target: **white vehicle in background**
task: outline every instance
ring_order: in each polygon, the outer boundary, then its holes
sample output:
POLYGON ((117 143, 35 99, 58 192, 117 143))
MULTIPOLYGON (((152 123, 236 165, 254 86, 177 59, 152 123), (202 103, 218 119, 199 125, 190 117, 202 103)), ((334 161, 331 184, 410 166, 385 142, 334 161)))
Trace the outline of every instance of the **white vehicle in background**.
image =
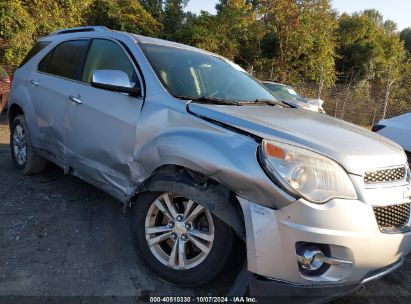
POLYGON ((399 144, 405 151, 407 155, 409 163, 411 160, 411 113, 408 113, 388 119, 381 120, 372 126, 372 131, 376 132, 381 135, 386 137, 399 144))
POLYGON ((283 84, 267 81, 262 81, 262 83, 277 99, 290 106, 294 108, 301 108, 303 109, 321 113, 326 113, 322 106, 324 101, 320 99, 315 99, 305 98, 298 94, 294 88, 290 86, 283 84))

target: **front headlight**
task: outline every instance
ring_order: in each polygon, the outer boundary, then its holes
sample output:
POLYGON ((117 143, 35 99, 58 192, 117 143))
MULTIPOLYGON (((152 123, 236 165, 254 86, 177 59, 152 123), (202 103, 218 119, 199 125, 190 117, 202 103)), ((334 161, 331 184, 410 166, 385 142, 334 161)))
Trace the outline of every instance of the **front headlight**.
POLYGON ((339 164, 328 158, 305 149, 285 144, 263 140, 261 152, 262 159, 265 166, 270 175, 292 193, 297 194, 312 202, 319 203, 325 202, 332 198, 356 199, 357 197, 354 187, 348 175, 345 171, 339 164))

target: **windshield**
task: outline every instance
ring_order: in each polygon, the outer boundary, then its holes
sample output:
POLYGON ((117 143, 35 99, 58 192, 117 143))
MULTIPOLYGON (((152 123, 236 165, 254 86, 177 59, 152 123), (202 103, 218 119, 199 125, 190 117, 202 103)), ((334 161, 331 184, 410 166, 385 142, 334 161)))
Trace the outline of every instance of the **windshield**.
POLYGON ((158 77, 173 96, 178 97, 197 99, 205 98, 244 102, 254 102, 257 100, 267 100, 276 102, 275 97, 262 85, 238 66, 228 61, 215 56, 199 52, 172 47, 152 44, 144 44, 142 47, 145 54, 158 77))
POLYGON ((264 83, 265 86, 277 96, 282 100, 293 99, 302 100, 301 96, 291 87, 276 84, 272 83, 264 83))

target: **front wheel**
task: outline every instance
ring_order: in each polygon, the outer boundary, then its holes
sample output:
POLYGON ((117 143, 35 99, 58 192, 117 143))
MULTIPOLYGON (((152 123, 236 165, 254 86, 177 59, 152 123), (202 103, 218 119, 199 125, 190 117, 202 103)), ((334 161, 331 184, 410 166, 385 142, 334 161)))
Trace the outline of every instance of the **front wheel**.
POLYGON ((156 273, 165 280, 181 286, 191 287, 205 284, 213 280, 225 267, 231 254, 233 236, 230 228, 207 209, 182 193, 178 194, 170 192, 163 193, 155 192, 142 193, 134 206, 134 220, 133 233, 135 246, 138 253, 156 273))

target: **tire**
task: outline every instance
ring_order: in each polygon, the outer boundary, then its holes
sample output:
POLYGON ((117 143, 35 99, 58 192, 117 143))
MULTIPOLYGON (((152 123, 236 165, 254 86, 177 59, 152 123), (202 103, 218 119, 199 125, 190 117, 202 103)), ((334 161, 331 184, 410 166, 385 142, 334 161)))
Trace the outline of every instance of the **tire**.
POLYGON ((176 187, 170 182, 167 193, 161 192, 145 192, 140 194, 134 205, 132 234, 134 246, 137 253, 142 259, 158 276, 167 281, 182 287, 193 287, 207 284, 217 277, 226 267, 232 253, 233 237, 233 230, 214 215, 207 209, 194 201, 194 197, 199 201, 207 198, 207 191, 191 188, 187 191, 187 187, 176 187), (171 219, 158 209, 158 202, 170 214, 169 209, 165 200, 165 196, 169 197, 171 203, 179 214, 185 218, 185 225, 189 223, 189 230, 181 228, 181 222, 176 221, 172 229, 167 232, 149 234, 145 227, 162 226, 171 219), (172 232, 175 236, 175 240, 170 235, 163 241, 151 246, 147 243, 157 237, 172 232), (185 214, 185 210, 190 209, 189 214, 195 213, 195 210, 203 209, 202 213, 198 213, 198 217, 190 222, 190 215, 185 214), (194 244, 193 239, 203 244, 209 250, 207 254, 194 244), (200 230, 207 235, 208 241, 195 237, 193 233, 197 235, 200 230), (181 243, 185 251, 179 250, 181 243), (176 252, 173 257, 173 247, 176 252), (185 259, 180 253, 184 252, 185 259), (190 200, 192 204, 189 209, 190 200), (212 242, 210 236, 213 235, 212 242))
POLYGON ((22 174, 27 175, 31 175, 40 173, 44 171, 47 165, 47 161, 38 155, 32 146, 28 127, 24 115, 18 115, 13 121, 11 129, 10 140, 10 146, 11 154, 14 165, 22 174))

